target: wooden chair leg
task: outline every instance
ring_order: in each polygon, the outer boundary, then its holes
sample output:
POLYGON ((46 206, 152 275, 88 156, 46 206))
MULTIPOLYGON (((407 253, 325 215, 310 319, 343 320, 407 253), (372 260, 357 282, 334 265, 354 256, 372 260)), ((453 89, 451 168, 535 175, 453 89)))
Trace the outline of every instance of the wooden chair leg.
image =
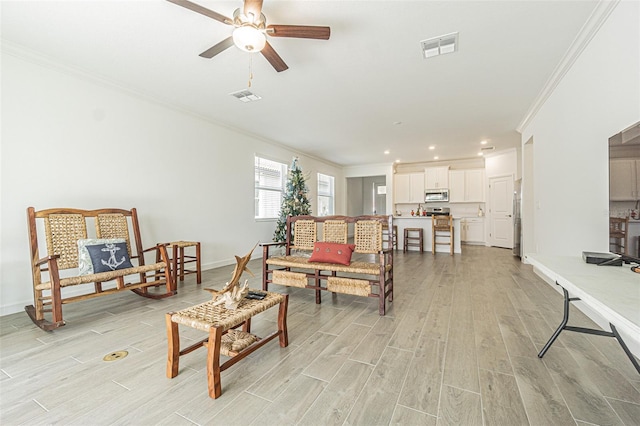
POLYGON ((278 316, 279 343, 281 347, 288 347, 288 337, 287 322, 288 298, 289 294, 284 295, 284 301, 280 302, 278 316))
POLYGON ((166 370, 166 374, 168 378, 173 378, 177 376, 179 368, 179 364, 180 348, 178 324, 171 321, 171 319, 173 312, 165 314, 168 343, 168 352, 166 370))
POLYGON ((171 258, 172 266, 172 274, 173 280, 176 286, 177 286, 178 280, 178 270, 179 266, 178 259, 178 247, 175 243, 172 248, 172 260, 171 258))
POLYGON ((451 228, 450 235, 450 255, 453 255, 454 253, 454 230, 455 229, 451 228))
POLYGON ((209 397, 216 399, 221 395, 220 364, 220 353, 221 339, 223 332, 221 328, 215 327, 210 327, 209 338, 207 345, 207 376, 209 397))
POLYGON ((196 242, 196 262, 197 284, 201 284, 201 246, 200 242, 196 242))
POLYGON ((184 281, 185 271, 184 256, 185 258, 184 252, 185 248, 184 247, 180 247, 179 251, 180 261, 179 259, 180 271, 180 281, 184 281))
MULTIPOLYGON (((51 289, 50 293, 51 299, 52 321, 53 324, 59 324, 64 325, 62 313, 62 300, 60 283, 59 278, 59 273, 58 269, 57 262, 53 261, 49 261, 48 263, 51 280, 51 289)), ((44 317, 44 313, 40 315, 44 317)))

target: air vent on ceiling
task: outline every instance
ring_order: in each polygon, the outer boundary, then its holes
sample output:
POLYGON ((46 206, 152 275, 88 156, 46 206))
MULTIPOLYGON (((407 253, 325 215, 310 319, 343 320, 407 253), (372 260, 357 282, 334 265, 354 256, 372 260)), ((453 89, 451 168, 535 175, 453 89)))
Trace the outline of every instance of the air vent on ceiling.
POLYGON ((487 147, 481 147, 481 150, 482 152, 487 151, 491 151, 495 150, 495 146, 491 146, 487 147))
POLYGON ((236 92, 231 93, 229 94, 233 96, 245 103, 247 102, 256 101, 261 99, 261 97, 253 93, 248 90, 241 90, 236 92))
POLYGON ((453 33, 433 38, 421 41, 421 46, 423 51, 423 55, 425 59, 444 54, 456 52, 458 49, 458 32, 453 33))

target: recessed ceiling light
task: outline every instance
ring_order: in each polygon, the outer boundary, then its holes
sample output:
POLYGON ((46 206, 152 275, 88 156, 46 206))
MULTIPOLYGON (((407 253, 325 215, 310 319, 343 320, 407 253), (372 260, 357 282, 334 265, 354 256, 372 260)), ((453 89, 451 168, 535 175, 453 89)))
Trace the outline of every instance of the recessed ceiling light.
POLYGON ((434 160, 438 160, 440 158, 438 156, 434 156, 433 158, 434 160))
POLYGON ((483 156, 483 154, 484 153, 480 152, 476 155, 481 156, 483 156))
POLYGON ((385 154, 387 155, 391 153, 390 152, 389 150, 385 150, 384 153, 385 154))
POLYGON ((435 148, 435 146, 429 146, 428 149, 430 150, 434 150, 435 148))
POLYGON ((400 163, 400 159, 396 159, 395 162, 396 163, 400 163))
POLYGON ((487 141, 486 140, 482 140, 480 143, 483 145, 486 145, 487 143, 487 141))

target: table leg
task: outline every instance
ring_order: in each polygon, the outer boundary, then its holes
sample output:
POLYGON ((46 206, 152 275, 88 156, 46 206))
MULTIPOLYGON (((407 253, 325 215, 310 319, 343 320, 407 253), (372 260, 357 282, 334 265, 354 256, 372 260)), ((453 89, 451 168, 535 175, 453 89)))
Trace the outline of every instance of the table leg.
POLYGON ((166 374, 168 378, 173 378, 177 376, 179 368, 180 345, 179 340, 178 324, 171 321, 172 312, 165 315, 168 341, 168 353, 166 369, 166 374))
POLYGON ((223 332, 221 328, 215 327, 210 327, 209 338, 207 345, 207 377, 209 397, 216 399, 221 395, 220 364, 220 353, 221 339, 223 332))
POLYGON ((542 358, 560 334, 562 330, 564 330, 567 324, 569 317, 569 307, 570 299, 567 290, 562 287, 563 292, 564 296, 564 309, 563 320, 554 333, 545 345, 538 355, 539 358, 542 358))
POLYGON ((567 326, 569 316, 570 302, 580 300, 580 298, 570 298, 566 289, 561 286, 564 296, 564 309, 563 320, 554 333, 539 353, 537 357, 542 358, 563 330, 578 332, 588 334, 610 337, 615 337, 634 366, 636 370, 640 373, 640 365, 626 345, 614 325, 609 323, 612 331, 610 332, 580 327, 567 326))
POLYGON ((619 343, 630 360, 639 374, 640 374, 640 365, 626 345, 617 331, 614 325, 610 323, 610 328, 611 326, 613 336, 614 336, 619 343))

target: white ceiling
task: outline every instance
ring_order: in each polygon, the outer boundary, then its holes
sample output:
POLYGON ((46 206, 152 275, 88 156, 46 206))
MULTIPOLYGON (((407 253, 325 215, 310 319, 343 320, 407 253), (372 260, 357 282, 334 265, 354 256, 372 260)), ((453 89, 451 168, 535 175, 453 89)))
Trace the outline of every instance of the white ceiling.
MULTIPOLYGON (((341 165, 377 163, 432 161, 435 154, 442 160, 476 157, 483 139, 498 150, 517 146, 520 140, 516 129, 595 7, 598 1, 292 1, 265 0, 263 10, 269 24, 325 25, 332 27, 329 41, 270 37, 269 41, 290 68, 278 74, 261 55, 246 53, 233 46, 210 60, 197 55, 230 35, 232 27, 162 0, 61 1, 1 1, 2 43, 30 50, 61 64, 81 70, 125 88, 226 125, 341 165), (458 31, 459 52, 424 60, 421 53, 420 40, 458 31), (250 59, 253 55, 252 91, 263 98, 259 102, 243 103, 228 94, 247 87, 250 59)), ((241 1, 192 0, 227 17, 242 5, 241 1)))

